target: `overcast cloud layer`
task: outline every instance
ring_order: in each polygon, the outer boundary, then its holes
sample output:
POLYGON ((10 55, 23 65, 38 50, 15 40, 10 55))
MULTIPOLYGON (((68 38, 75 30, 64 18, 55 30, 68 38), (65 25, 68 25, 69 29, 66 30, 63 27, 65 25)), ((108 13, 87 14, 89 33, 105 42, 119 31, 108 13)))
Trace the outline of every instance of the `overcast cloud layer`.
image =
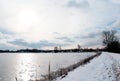
POLYGON ((116 30, 119 38, 120 34, 120 0, 0 0, 0 49, 11 49, 32 48, 39 48, 41 49, 48 48, 60 45, 64 48, 65 47, 74 47, 78 44, 79 44, 83 47, 101 47, 102 45, 101 32, 104 30, 116 30))

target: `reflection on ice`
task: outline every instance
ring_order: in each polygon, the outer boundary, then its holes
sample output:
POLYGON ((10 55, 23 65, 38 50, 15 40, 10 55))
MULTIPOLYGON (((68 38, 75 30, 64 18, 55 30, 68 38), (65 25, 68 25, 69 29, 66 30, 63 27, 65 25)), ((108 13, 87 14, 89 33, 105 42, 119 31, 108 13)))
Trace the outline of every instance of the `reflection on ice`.
POLYGON ((94 54, 96 53, 56 53, 58 54, 52 53, 54 54, 50 53, 45 54, 41 53, 36 53, 38 54, 32 53, 22 53, 18 54, 14 53, 15 54, 1 54, 0 57, 0 64, 1 62, 0 69, 0 81, 15 81, 15 77, 17 77, 18 81, 27 81, 31 79, 34 80, 37 76, 37 79, 39 79, 44 75, 48 73, 48 66, 50 60, 51 63, 51 71, 54 71, 63 67, 67 67, 67 66, 75 63, 85 58, 94 54))

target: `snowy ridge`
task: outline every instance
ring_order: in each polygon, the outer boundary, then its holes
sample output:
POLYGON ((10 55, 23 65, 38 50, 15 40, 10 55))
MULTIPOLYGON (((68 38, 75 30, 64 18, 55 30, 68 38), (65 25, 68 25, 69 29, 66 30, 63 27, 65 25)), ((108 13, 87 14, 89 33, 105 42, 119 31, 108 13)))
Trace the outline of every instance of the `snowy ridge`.
POLYGON ((63 79, 59 78, 55 81, 120 81, 120 55, 118 54, 111 53, 105 52, 104 52, 98 57, 97 57, 90 61, 91 62, 83 66, 78 67, 78 68, 73 71, 69 72, 67 76, 64 78, 63 79))

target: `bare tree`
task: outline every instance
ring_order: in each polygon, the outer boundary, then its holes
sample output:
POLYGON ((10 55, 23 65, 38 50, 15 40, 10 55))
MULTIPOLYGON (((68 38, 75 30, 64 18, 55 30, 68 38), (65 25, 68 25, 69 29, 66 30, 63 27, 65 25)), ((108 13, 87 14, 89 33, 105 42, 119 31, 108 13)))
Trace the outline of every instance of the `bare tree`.
POLYGON ((118 39, 116 35, 115 36, 116 32, 117 31, 110 30, 112 31, 103 31, 103 44, 107 46, 106 47, 105 49, 110 52, 120 52, 120 44, 118 39))
POLYGON ((78 44, 77 46, 80 51, 81 46, 78 44))
POLYGON ((58 50, 58 47, 56 46, 55 45, 54 50, 58 50))
POLYGON ((102 32, 103 36, 103 44, 106 45, 110 44, 112 42, 118 41, 117 37, 115 36, 116 32, 117 31, 112 30, 110 31, 104 31, 102 32))
POLYGON ((56 45, 54 48, 54 52, 58 52, 58 47, 56 45))

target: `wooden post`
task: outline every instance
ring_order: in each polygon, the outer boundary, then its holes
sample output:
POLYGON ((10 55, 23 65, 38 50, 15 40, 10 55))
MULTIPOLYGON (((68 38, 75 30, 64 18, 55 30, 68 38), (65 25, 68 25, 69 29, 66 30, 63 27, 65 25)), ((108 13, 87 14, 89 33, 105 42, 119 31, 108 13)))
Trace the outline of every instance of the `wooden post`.
POLYGON ((15 80, 17 81, 17 77, 15 77, 15 80))
POLYGON ((51 81, 50 69, 50 63, 49 61, 48 73, 49 73, 48 78, 49 81, 51 81))

